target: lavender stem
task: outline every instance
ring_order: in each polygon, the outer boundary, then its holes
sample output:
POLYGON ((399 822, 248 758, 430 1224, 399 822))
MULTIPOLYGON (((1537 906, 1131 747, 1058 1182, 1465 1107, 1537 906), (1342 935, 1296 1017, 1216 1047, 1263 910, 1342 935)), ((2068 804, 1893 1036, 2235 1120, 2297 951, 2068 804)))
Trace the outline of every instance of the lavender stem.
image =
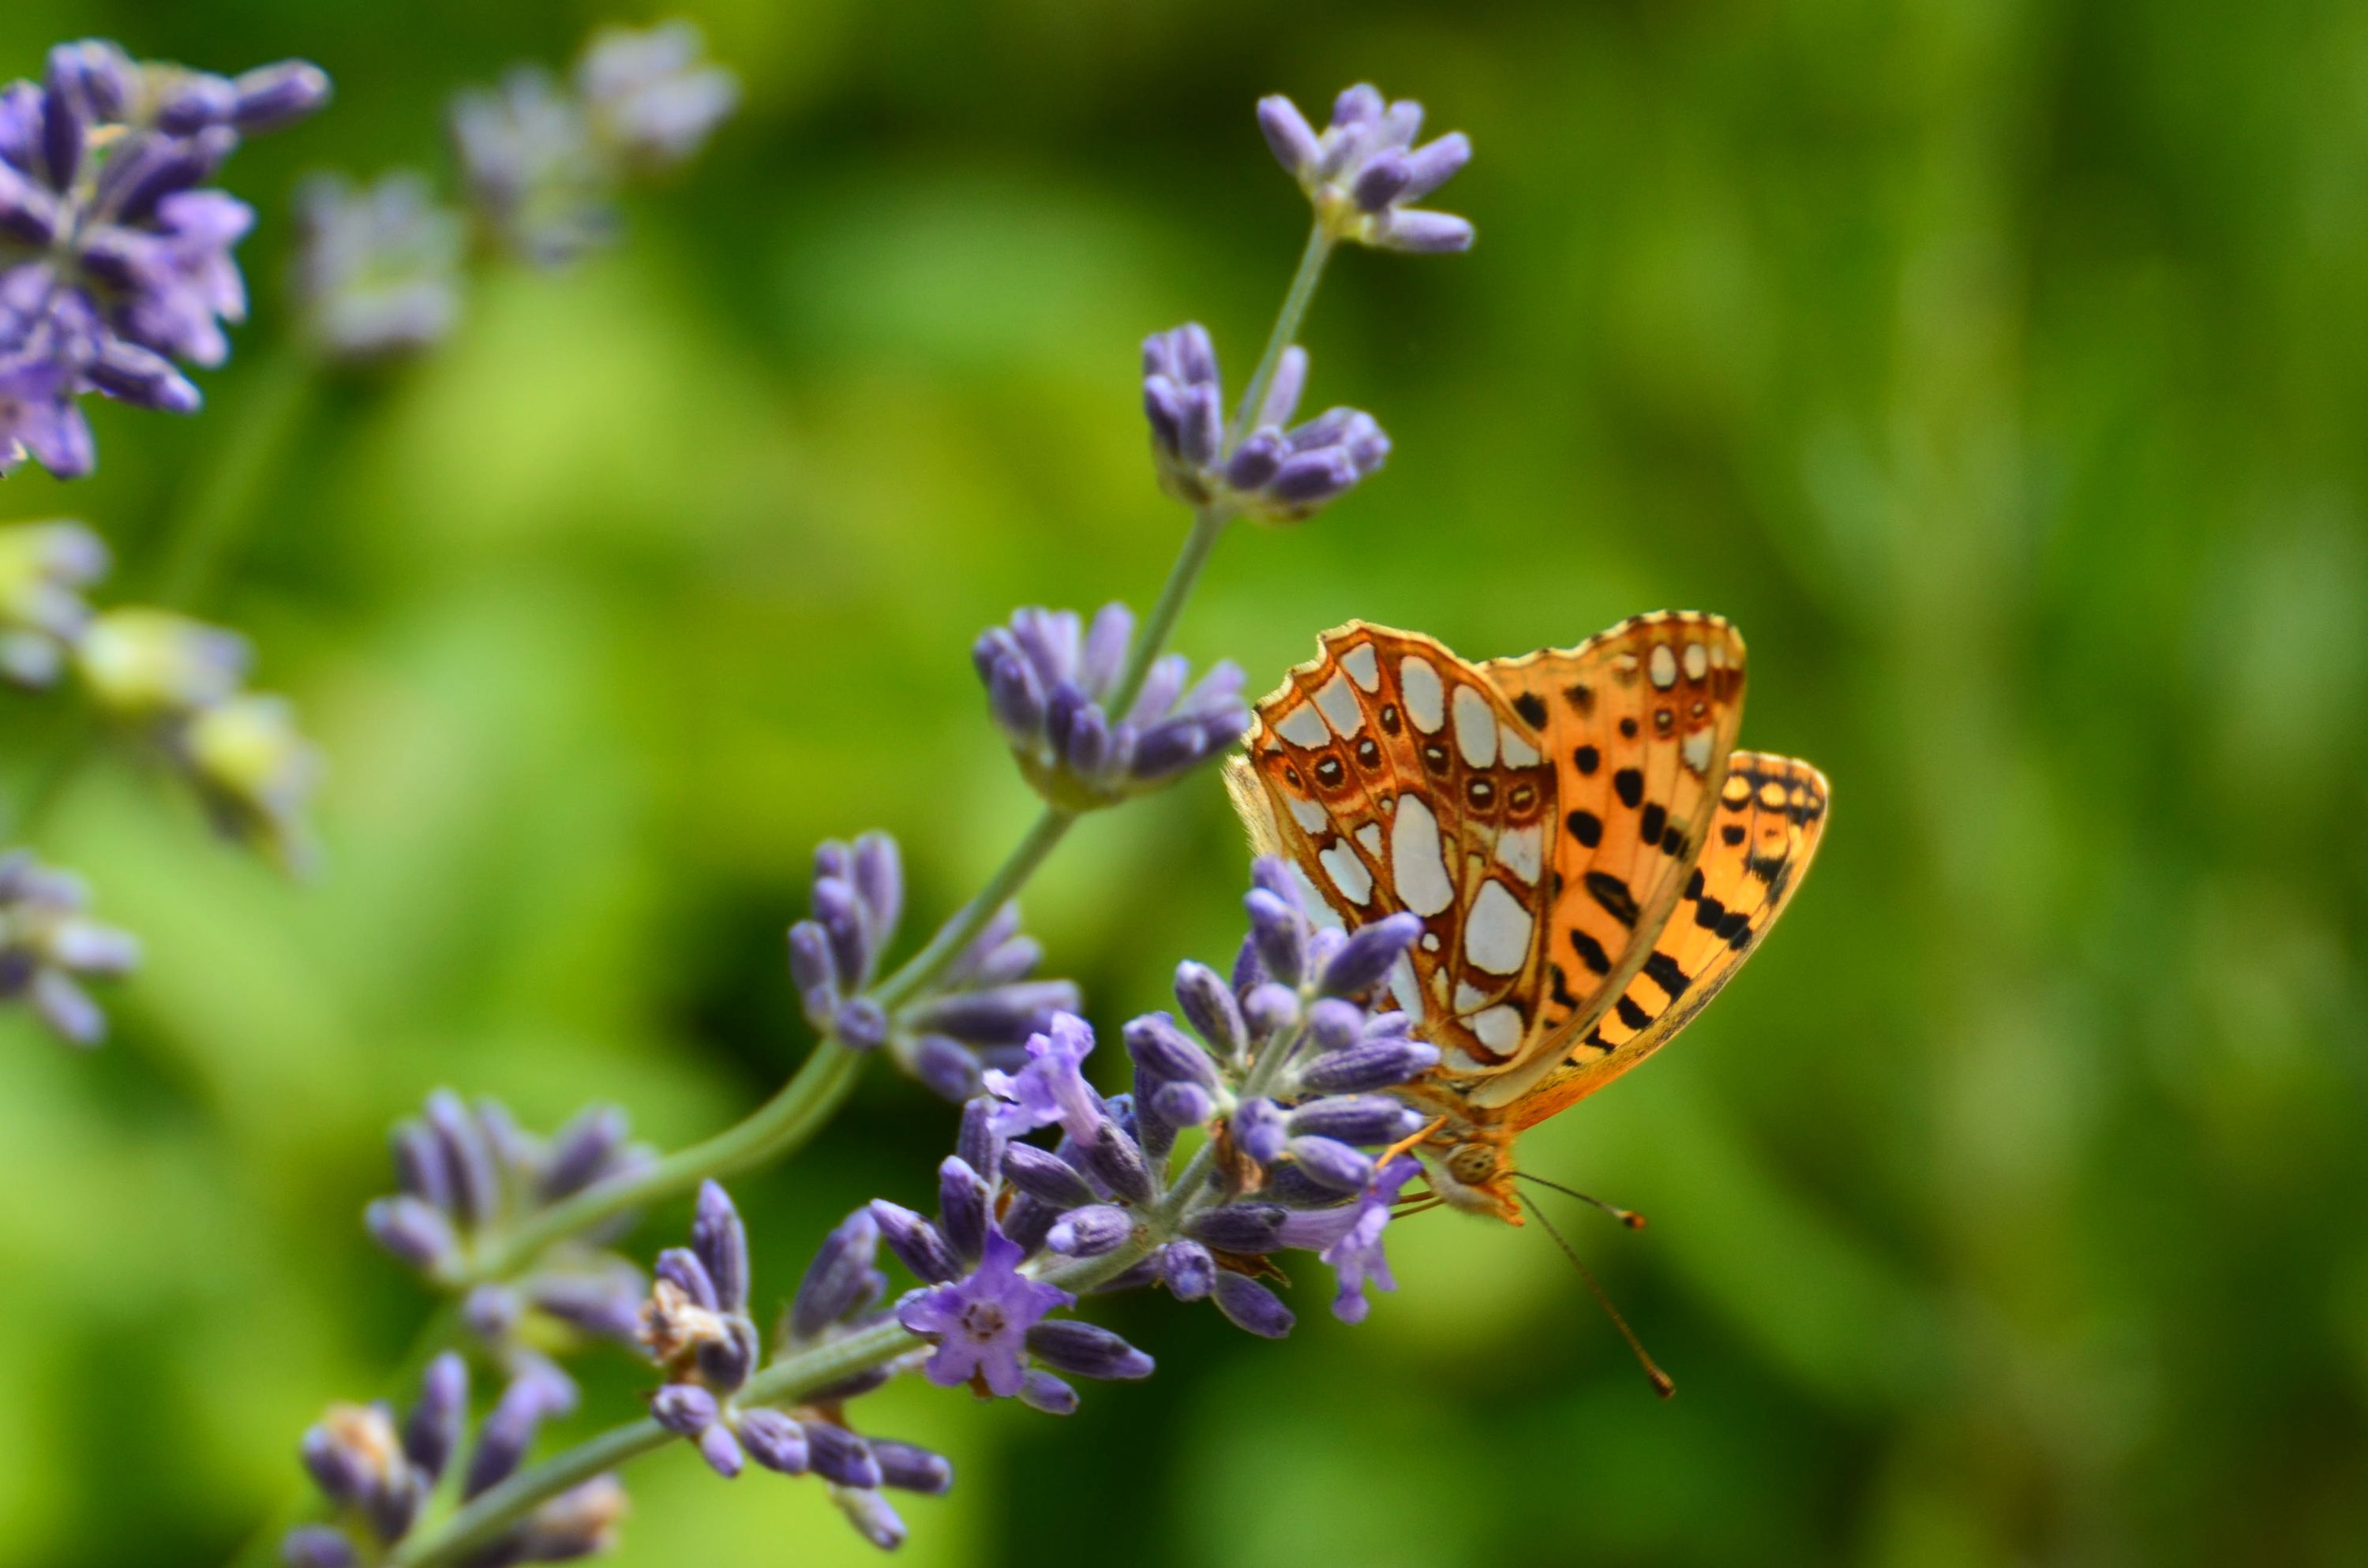
POLYGON ((1285 351, 1296 339, 1336 242, 1321 220, 1314 223, 1283 302, 1225 441, 1222 456, 1228 456, 1249 431, 1250 423, 1263 405, 1285 351))

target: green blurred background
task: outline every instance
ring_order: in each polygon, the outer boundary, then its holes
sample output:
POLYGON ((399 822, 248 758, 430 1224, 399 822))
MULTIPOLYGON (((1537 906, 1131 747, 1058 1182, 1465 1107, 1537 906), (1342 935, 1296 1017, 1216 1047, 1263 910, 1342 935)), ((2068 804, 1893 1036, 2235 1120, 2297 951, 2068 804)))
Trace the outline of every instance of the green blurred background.
MULTIPOLYGON (((1665 604, 1725 611, 1753 642, 1749 743, 1816 759, 1839 797, 1824 859, 1775 939, 1676 1051, 1526 1141, 1527 1164, 1649 1212, 1644 1235, 1569 1221, 1681 1393, 1658 1404, 1546 1238, 1439 1214, 1396 1233, 1401 1291, 1349 1331, 1304 1278, 1298 1335, 1272 1346, 1159 1300, 1110 1312, 1163 1366, 1061 1422, 916 1386, 879 1397, 869 1424, 952 1453, 956 1494, 907 1507, 916 1562, 1359 1563, 2350 1563, 2368 1560, 2368 1115, 2362 1046, 2368 651, 2368 8, 2341 4, 1804 4, 896 6, 719 0, 688 6, 747 85, 746 111, 679 187, 633 206, 625 244, 564 276, 489 275, 447 350, 401 373, 313 387, 213 613, 247 629, 332 756, 326 880, 294 890, 202 836, 169 782, 121 762, 85 773, 41 837, 151 949, 107 1051, 78 1059, 8 1017, 0 1043, 0 1564, 217 1563, 295 1489, 294 1437, 328 1398, 373 1393, 426 1307, 356 1221, 385 1180, 381 1129, 439 1083, 507 1095, 534 1125, 605 1096, 667 1145, 721 1127, 769 1091, 806 1048, 779 957, 815 838, 879 825, 903 836, 922 918, 952 908, 1030 815, 973 688, 968 642, 1016 603, 1148 602, 1183 522, 1149 482, 1133 384, 1141 335, 1196 316, 1245 369, 1298 247, 1304 212, 1252 126, 1252 99, 1373 79, 1473 133, 1478 160, 1440 199, 1481 229, 1468 258, 1343 256, 1311 320, 1315 399, 1373 408, 1397 442, 1388 472, 1311 526, 1227 540, 1180 641, 1269 680, 1349 615, 1426 629, 1474 657, 1524 651, 1665 604)), ((443 97, 515 59, 571 57, 594 5, 13 2, 0 17, 0 76, 34 73, 48 42, 91 33, 218 69, 302 52, 337 76, 332 112, 241 154, 226 181, 265 214, 245 251, 258 308, 196 421, 102 409, 95 482, 10 481, 0 518, 80 515, 119 545, 132 594, 176 510, 267 410, 287 356, 285 194, 304 169, 439 163, 443 97)), ((1175 960, 1231 951, 1245 856, 1213 777, 1080 830, 1030 894, 1030 920, 1106 1025, 1158 1002, 1175 960)), ((796 1165, 741 1180, 766 1294, 786 1291, 823 1228, 870 1194, 921 1202, 951 1114, 882 1074, 796 1165)), ((868 1562, 814 1485, 714 1482, 681 1449, 633 1469, 629 1564, 868 1562)), ((632 1408, 629 1369, 594 1375, 601 1420, 632 1408)), ((42 715, 17 699, 0 743, 22 757, 42 715)))

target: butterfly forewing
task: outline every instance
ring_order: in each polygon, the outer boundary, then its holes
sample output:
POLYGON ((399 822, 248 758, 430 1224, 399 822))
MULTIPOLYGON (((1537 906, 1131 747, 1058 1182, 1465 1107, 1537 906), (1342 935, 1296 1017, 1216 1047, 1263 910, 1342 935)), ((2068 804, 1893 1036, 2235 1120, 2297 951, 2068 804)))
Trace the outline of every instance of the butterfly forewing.
POLYGON ((1457 1070, 1488 1070, 1515 1060, 1540 1034, 1557 774, 1534 731, 1486 676, 1429 638, 1353 622, 1324 637, 1322 656, 1294 670, 1259 706, 1247 744, 1247 770, 1263 789, 1263 801, 1236 771, 1231 780, 1247 819, 1256 814, 1316 894, 1350 927, 1403 909, 1422 917, 1427 927, 1390 989, 1457 1070))
POLYGON ((1489 1100, 1509 1099, 1554 1065, 1610 1012, 1645 965, 1695 865, 1740 724, 1745 684, 1742 638, 1721 618, 1691 611, 1635 617, 1571 650, 1550 650, 1479 667, 1537 733, 1556 770, 1558 810, 1552 829, 1554 884, 1540 1033, 1484 1092, 1489 1100))
MULTIPOLYGON (((1744 752, 1730 758, 1708 840, 1648 958, 1612 1007, 1534 1087, 1510 1100, 1508 1119, 1515 1130, 1531 1126, 1600 1088, 1644 1060, 1684 1028, 1732 977, 1785 906, 1818 848, 1827 812, 1829 788, 1817 768, 1790 758, 1744 752)), ((1475 1104, 1507 1103, 1490 1093, 1493 1083, 1474 1095, 1475 1104)))

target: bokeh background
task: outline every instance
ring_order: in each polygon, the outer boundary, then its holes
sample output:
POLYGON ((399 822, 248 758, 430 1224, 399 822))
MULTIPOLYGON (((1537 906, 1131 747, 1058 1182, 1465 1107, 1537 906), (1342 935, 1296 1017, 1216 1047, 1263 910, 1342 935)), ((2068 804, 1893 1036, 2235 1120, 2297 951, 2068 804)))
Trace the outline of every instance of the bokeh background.
MULTIPOLYGON (((1245 369, 1296 254, 1304 213, 1252 126, 1252 99, 1374 79, 1474 135, 1478 161, 1446 193, 1482 233, 1466 258, 1343 256, 1311 319, 1316 398, 1373 408, 1397 441, 1388 472, 1309 527, 1229 538, 1182 628, 1182 647, 1270 678, 1349 615, 1427 629, 1474 657, 1525 651, 1664 604, 1727 612, 1755 650, 1748 743, 1815 758, 1837 785, 1826 854, 1778 936, 1677 1051, 1527 1141, 1527 1164, 1649 1212, 1644 1234, 1568 1221, 1682 1392, 1658 1404, 1545 1237, 1438 1214, 1396 1233, 1401 1291, 1349 1331, 1303 1278, 1297 1336, 1272 1346, 1159 1300, 1112 1312, 1163 1368, 1060 1422, 919 1387, 882 1396, 871 1424, 951 1452, 956 1494, 908 1507, 915 1562, 1366 1563, 2335 1564, 2368 1560, 2368 1095, 2362 1051, 2368 653, 2368 10, 2333 1, 2100 4, 951 5, 723 0, 685 6, 746 83, 746 111, 679 187, 633 205, 625 244, 565 274, 487 273, 446 349, 393 375, 310 381, 277 449, 256 435, 289 386, 286 193, 307 168, 439 165, 442 100, 514 60, 569 58, 598 5, 12 2, 0 15, 0 76, 85 33, 218 69, 301 52, 336 74, 333 111, 241 154, 226 182, 264 212, 245 252, 258 308, 195 421, 102 410, 96 481, 11 480, 0 518, 81 516, 119 546, 128 594, 222 462, 263 444, 243 547, 205 609, 247 629, 332 756, 326 879, 294 889, 196 832, 178 792, 128 761, 83 772, 41 835, 151 947, 104 1052, 74 1058, 11 1016, 0 1033, 0 1563, 220 1563, 298 1486, 293 1440, 327 1398, 373 1393, 427 1307, 356 1222, 384 1178, 381 1129, 440 1083, 507 1095, 533 1124, 609 1097, 666 1145, 717 1129, 768 1093, 806 1049, 779 956, 815 839, 878 825, 904 837, 924 917, 952 908, 1030 815, 973 684, 968 642, 1016 603, 1148 602, 1184 521, 1150 483, 1133 385, 1142 335, 1197 316, 1245 369)), ((1212 777, 1079 831, 1030 895, 1029 918, 1106 1024, 1156 1003, 1176 960, 1230 951, 1246 857, 1212 777)), ((802 1160, 741 1181, 764 1292, 785 1292, 825 1226, 867 1195, 920 1200, 951 1114, 882 1074, 802 1160)), ((867 1561, 813 1485, 714 1482, 681 1449, 635 1468, 627 1564, 867 1561)), ((0 734, 19 769, 47 715, 18 698, 0 734)), ((631 1409, 634 1376, 619 1361, 594 1375, 598 1416, 631 1409)))

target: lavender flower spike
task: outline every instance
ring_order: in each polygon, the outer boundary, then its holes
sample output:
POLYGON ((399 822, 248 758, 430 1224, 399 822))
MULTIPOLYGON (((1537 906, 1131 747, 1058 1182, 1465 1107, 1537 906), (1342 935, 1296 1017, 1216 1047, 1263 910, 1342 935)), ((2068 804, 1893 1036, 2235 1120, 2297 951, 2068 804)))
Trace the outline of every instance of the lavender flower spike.
POLYGON ((0 528, 0 680, 32 690, 52 685, 64 666, 70 650, 92 617, 80 593, 107 574, 110 555, 99 537, 78 522, 62 520, 0 528))
POLYGON ((332 362, 352 364, 377 362, 426 350, 450 335, 460 314, 459 272, 465 235, 458 215, 436 204, 426 178, 414 171, 399 171, 360 187, 336 176, 316 176, 299 188, 295 200, 299 234, 290 285, 306 338, 315 352, 332 362))
POLYGON ((1134 619, 1122 604, 1105 605, 1087 628, 1075 612, 1026 608, 979 637, 972 653, 995 719, 1032 786, 1051 802, 1078 811, 1102 807, 1162 786, 1194 767, 1212 760, 1237 741, 1248 723, 1242 672, 1228 660, 1213 666, 1188 690, 1189 666, 1180 654, 1156 659, 1124 712, 1111 711, 1134 637, 1134 619))
POLYGON ((1144 340, 1143 395, 1159 480, 1170 494, 1193 506, 1217 506, 1274 523, 1304 519, 1381 468, 1391 445, 1372 415, 1340 406, 1302 425, 1291 426, 1307 379, 1308 356, 1295 345, 1285 351, 1262 406, 1246 412, 1245 428, 1235 445, 1225 447, 1221 422, 1224 397, 1214 352, 1203 327, 1190 324, 1144 340))
POLYGON ((1386 103, 1377 88, 1360 83, 1339 95, 1330 123, 1319 135, 1289 98, 1276 94, 1258 104, 1258 123, 1278 160, 1307 193, 1319 221, 1335 238, 1379 248, 1427 254, 1468 250, 1474 235, 1471 222, 1458 216, 1408 206, 1441 186, 1470 161, 1470 142, 1462 132, 1453 132, 1417 147, 1412 144, 1424 119, 1421 105, 1410 99, 1386 103))
POLYGON ((738 107, 739 86, 734 73, 704 61, 705 42, 697 26, 676 19, 643 30, 607 27, 592 36, 575 67, 575 86, 585 105, 592 141, 621 171, 658 175, 679 167, 696 156, 712 132, 738 107))
POLYGON ((41 865, 28 850, 15 849, 0 855, 0 1002, 23 1001, 55 1038, 76 1047, 97 1046, 106 1036, 106 1018, 81 983, 85 979, 113 979, 128 973, 140 962, 140 946, 134 936, 89 917, 87 887, 77 875, 41 865))
POLYGON ((1075 1303, 1072 1294, 1019 1274, 1017 1267, 1023 1255, 1021 1247, 995 1229, 986 1234, 982 1262, 968 1277, 929 1290, 899 1309, 898 1319, 911 1332, 934 1340, 937 1346, 923 1369, 931 1381, 949 1387, 967 1383, 996 1397, 1012 1397, 1022 1390, 1029 1331, 1054 1309, 1075 1303))

